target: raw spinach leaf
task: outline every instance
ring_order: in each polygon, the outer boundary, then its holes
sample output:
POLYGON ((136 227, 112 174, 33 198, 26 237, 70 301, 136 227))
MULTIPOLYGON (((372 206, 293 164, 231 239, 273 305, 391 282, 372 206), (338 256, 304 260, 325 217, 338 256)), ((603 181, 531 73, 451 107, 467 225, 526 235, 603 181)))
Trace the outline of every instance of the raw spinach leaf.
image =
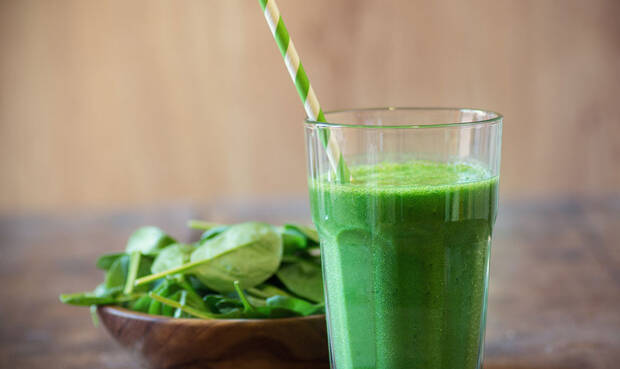
POLYGON ((221 224, 212 222, 210 222, 199 220, 192 219, 187 222, 187 226, 190 228, 200 230, 209 230, 221 226, 221 224))
POLYGON ((279 295, 284 296, 288 296, 292 297, 292 295, 284 290, 272 285, 268 284, 261 284, 261 285, 248 289, 248 293, 254 296, 264 299, 274 296, 279 295))
POLYGON ((298 298, 282 296, 276 295, 271 297, 266 300, 266 305, 272 307, 277 307, 290 310, 304 316, 310 315, 317 310, 317 306, 306 301, 298 298))
POLYGON ((319 303, 321 304, 316 304, 315 307, 316 309, 309 315, 325 314, 325 303, 319 303))
POLYGON ((256 297, 257 296, 250 294, 248 291, 248 293, 246 296, 246 297, 248 301, 252 306, 259 307, 266 306, 266 301, 264 298, 256 297))
POLYGON ((113 253, 105 254, 99 257, 96 263, 96 266, 100 269, 105 270, 107 271, 117 259, 128 254, 122 252, 120 253, 113 253))
MULTIPOLYGON (((168 316, 172 317, 174 315, 175 309, 173 306, 167 305, 163 305, 161 309, 161 315, 168 316)), ((179 302, 181 291, 176 291, 176 292, 167 296, 163 294, 163 297, 179 302)))
POLYGON ((142 296, 131 304, 129 307, 132 310, 147 313, 149 308, 149 306, 152 300, 149 296, 142 296))
POLYGON ((148 310, 148 314, 153 315, 160 315, 161 313, 162 304, 161 302, 154 299, 151 299, 148 310))
POLYGON ((243 305, 241 301, 236 294, 231 294, 226 296, 219 294, 212 294, 205 296, 204 301, 208 308, 208 310, 215 314, 227 314, 234 311, 238 310, 239 311, 243 310, 243 305))
POLYGON ((186 298, 187 304, 201 310, 206 310, 205 304, 202 298, 192 285, 187 281, 187 277, 183 276, 176 281, 181 289, 186 292, 186 298))
POLYGON ((151 269, 151 273, 158 273, 178 267, 190 261, 190 257, 195 248, 191 245, 183 244, 173 244, 166 247, 158 254, 153 263, 151 269))
POLYGON ((135 280, 137 276, 141 258, 141 253, 138 251, 133 251, 129 256, 130 256, 127 276, 125 280, 125 285, 123 293, 128 294, 133 292, 134 284, 135 280))
POLYGON ((295 263, 309 258, 309 255, 298 255, 301 253, 297 253, 293 255, 283 255, 282 262, 283 263, 295 263))
POLYGON ((296 251, 305 249, 307 245, 307 239, 305 235, 296 229, 284 226, 279 228, 279 231, 282 237, 283 243, 283 255, 293 255, 296 251))
POLYGON ((218 226, 207 230, 201 235, 200 240, 200 241, 204 241, 213 238, 223 232, 227 230, 230 226, 226 225, 221 225, 223 226, 218 226))
POLYGON ((120 295, 122 296, 107 295, 99 296, 93 292, 88 292, 84 293, 64 294, 60 295, 60 301, 67 304, 82 306, 100 305, 117 304, 134 300, 140 298, 144 294, 120 295))
POLYGON ((97 313, 97 305, 93 305, 90 305, 90 311, 91 319, 92 323, 95 328, 98 328, 99 324, 99 319, 97 313))
POLYGON ((221 301, 223 297, 224 296, 211 294, 212 295, 207 295, 204 297, 204 301, 209 311, 214 314, 219 314, 220 312, 217 306, 220 301, 221 301))
MULTIPOLYGON (((122 288, 121 286, 117 286, 112 288, 106 288, 105 283, 102 283, 97 286, 96 287, 92 292, 95 296, 102 297, 106 297, 115 296, 122 292, 122 288)), ((87 292, 85 293, 89 293, 91 292, 87 292)))
POLYGON ((284 255, 294 255, 297 253, 302 252, 310 248, 314 248, 318 246, 318 235, 315 229, 301 225, 295 224, 286 224, 278 229, 282 236, 284 247, 284 255))
POLYGON ((211 290, 205 285, 199 279, 194 276, 190 274, 186 274, 185 277, 186 280, 189 284, 199 295, 204 296, 214 292, 214 291, 211 290))
POLYGON ((323 285, 321 267, 315 262, 303 260, 296 261, 298 262, 283 265, 276 274, 280 281, 285 285, 287 289, 299 296, 310 300, 314 302, 324 302, 323 289, 323 285))
POLYGON ((205 319, 212 319, 220 317, 215 314, 210 313, 206 311, 202 311, 198 310, 186 305, 184 306, 178 302, 161 296, 156 295, 153 293, 149 293, 149 296, 154 300, 167 305, 180 309, 184 312, 192 316, 205 319))
POLYGON ((248 313, 246 318, 257 318, 261 319, 270 318, 274 319, 277 318, 286 318, 291 317, 302 316, 298 312, 288 309, 275 306, 260 306, 262 307, 257 307, 254 311, 249 314, 248 313))
POLYGON ((124 255, 114 261, 108 270, 106 274, 104 285, 105 289, 112 289, 117 287, 124 288, 128 272, 129 259, 129 255, 124 255))
POLYGON ((112 296, 98 296, 94 293, 90 293, 85 293, 63 294, 60 297, 60 301, 66 304, 76 305, 81 306, 100 305, 104 305, 111 304, 116 302, 116 298, 112 296))
POLYGON ((128 253, 135 251, 139 251, 143 254, 154 254, 158 252, 163 248, 171 244, 176 242, 173 238, 168 235, 162 230, 157 227, 151 226, 145 226, 135 231, 129 238, 125 251, 128 253))
POLYGON ((285 224, 284 227, 286 229, 293 229, 305 235, 312 243, 316 244, 320 243, 319 242, 318 232, 314 228, 298 224, 285 224))
POLYGON ((161 302, 156 300, 152 298, 152 295, 163 296, 167 296, 173 293, 177 290, 175 283, 169 279, 165 279, 160 285, 147 295, 152 299, 148 309, 148 314, 161 315, 163 306, 161 302))
MULTIPOLYGON (((301 313, 293 308, 294 302, 283 303, 273 297, 271 305, 268 301, 260 300, 266 302, 258 306, 251 303, 251 296, 246 294, 241 288, 238 281, 234 281, 234 286, 240 300, 243 305, 243 318, 271 318, 288 317, 302 315, 301 313)), ((305 308, 304 303, 312 305, 302 300, 294 299, 299 301, 295 308, 302 310, 305 308)), ((285 299, 288 299, 288 297, 279 296, 285 299)))
POLYGON ((69 304, 95 307, 99 305, 113 304, 146 313, 176 317, 198 317, 208 319, 253 319, 290 317, 319 313, 324 309, 322 304, 313 305, 314 301, 322 301, 322 281, 320 277, 320 255, 315 231, 310 228, 293 224, 287 224, 278 228, 262 223, 251 222, 231 226, 197 221, 189 226, 205 230, 197 246, 179 244, 157 227, 144 227, 137 230, 128 241, 126 252, 106 254, 97 259, 97 267, 106 271, 105 281, 90 292, 59 296, 61 301, 69 304))
POLYGON ((182 290, 180 292, 179 303, 181 306, 175 309, 173 317, 178 318, 184 317, 188 314, 183 312, 182 308, 186 306, 187 292, 188 291, 182 290))
POLYGON ((141 292, 145 292, 151 289, 156 284, 155 282, 136 286, 134 283, 136 279, 150 274, 151 267, 153 263, 153 257, 147 255, 143 255, 138 252, 133 252, 130 256, 127 275, 125 283, 124 293, 141 292))
POLYGON ((243 309, 243 305, 240 300, 236 300, 223 298, 216 303, 216 308, 219 313, 224 313, 222 314, 230 313, 230 312, 238 310, 243 309))
POLYGON ((233 283, 234 288, 242 304, 243 304, 244 312, 249 312, 254 310, 255 309, 248 300, 243 291, 238 280, 234 280, 233 283))
POLYGON ((251 222, 234 225, 214 238, 205 241, 191 254, 191 264, 196 265, 189 270, 203 283, 211 289, 220 292, 233 291, 233 281, 239 281, 241 288, 249 288, 260 284, 276 272, 280 263, 282 255, 282 239, 273 226, 264 223, 251 222))
POLYGON ((140 262, 138 270, 137 275, 138 278, 151 274, 151 270, 154 259, 152 256, 146 255, 141 255, 140 262))

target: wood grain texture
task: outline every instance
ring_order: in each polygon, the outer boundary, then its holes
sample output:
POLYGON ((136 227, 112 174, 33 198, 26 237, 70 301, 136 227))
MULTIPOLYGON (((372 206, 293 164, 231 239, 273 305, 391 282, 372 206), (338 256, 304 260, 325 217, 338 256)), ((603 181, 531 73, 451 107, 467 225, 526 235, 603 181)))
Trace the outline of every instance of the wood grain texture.
POLYGON ((517 369, 534 368, 556 369, 617 368, 620 357, 620 261, 610 256, 618 248, 620 237, 620 197, 592 200, 585 202, 574 199, 561 202, 526 203, 501 211, 492 252, 485 368, 517 369))
POLYGON ((325 315, 298 318, 257 320, 215 320, 175 319, 146 315, 114 307, 101 307, 98 312, 102 323, 111 335, 125 348, 130 350, 141 364, 154 369, 329 369, 329 359, 325 315))
MULTIPOLYGON (((305 195, 305 159, 302 126, 303 110, 255 0, 136 0, 132 1, 62 0, 6 0, 0 2, 0 182, 0 211, 105 208, 185 202, 204 203, 220 197, 253 198, 258 196, 305 195)), ((610 193, 620 192, 620 114, 616 113, 620 91, 620 3, 616 0, 474 0, 465 2, 409 0, 318 0, 310 2, 280 0, 279 4, 314 87, 325 109, 389 105, 444 106, 474 106, 496 110, 505 114, 501 196, 610 193)))
MULTIPOLYGON (((484 369, 616 369, 620 360, 620 259, 618 244, 620 237, 620 197, 574 198, 537 201, 501 202, 492 249, 489 300, 484 369)), ((158 224, 182 241, 193 237, 184 226, 187 219, 200 216, 215 221, 265 220, 274 222, 293 221, 303 222, 308 213, 307 200, 300 200, 295 203, 221 204, 203 210, 182 206, 139 211, 92 214, 0 217, 0 279, 3 287, 0 292, 0 367, 39 369, 55 368, 72 369, 92 368, 119 369, 138 369, 137 360, 116 344, 104 330, 93 328, 87 309, 62 305, 57 299, 59 293, 92 289, 104 277, 93 264, 100 253, 122 249, 132 230, 143 224, 158 224)), ((175 336, 172 332, 169 341, 174 344, 175 336)))

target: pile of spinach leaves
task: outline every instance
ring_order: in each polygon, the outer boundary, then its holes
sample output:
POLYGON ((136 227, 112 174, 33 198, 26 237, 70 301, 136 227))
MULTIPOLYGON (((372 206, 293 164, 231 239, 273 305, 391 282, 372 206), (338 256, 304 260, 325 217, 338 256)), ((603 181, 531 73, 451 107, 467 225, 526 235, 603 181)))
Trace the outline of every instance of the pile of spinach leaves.
POLYGON ((264 223, 254 222, 226 225, 190 220, 189 227, 205 231, 197 242, 187 244, 178 242, 159 228, 151 226, 142 227, 134 232, 129 239, 124 252, 106 254, 99 257, 95 265, 106 272, 104 281, 91 292, 60 295, 60 300, 64 303, 94 308, 101 305, 116 305, 132 310, 150 314, 182 318, 227 319, 296 317, 324 313, 324 303, 319 246, 317 232, 312 228, 296 224, 288 224, 278 227, 264 223))

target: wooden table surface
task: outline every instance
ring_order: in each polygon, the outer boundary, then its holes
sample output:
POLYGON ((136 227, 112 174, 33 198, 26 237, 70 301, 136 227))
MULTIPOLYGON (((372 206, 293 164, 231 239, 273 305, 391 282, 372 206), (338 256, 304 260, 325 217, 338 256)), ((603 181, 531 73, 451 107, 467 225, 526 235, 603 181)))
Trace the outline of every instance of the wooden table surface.
MULTIPOLYGON (((493 247, 485 361, 485 369, 557 369, 620 368, 620 197, 577 199, 507 202, 501 204, 493 247)), ((307 219, 308 210, 304 200, 278 203, 218 205, 202 210, 184 206, 110 214, 89 214, 22 216, 0 216, 0 368, 137 368, 136 361, 116 345, 102 328, 94 329, 87 309, 62 305, 57 299, 59 293, 92 289, 102 278, 102 273, 94 268, 94 261, 99 253, 123 249, 126 239, 133 229, 144 224, 159 225, 180 239, 189 239, 192 233, 184 227, 186 219, 199 216, 218 221, 255 219, 277 221, 307 219)))

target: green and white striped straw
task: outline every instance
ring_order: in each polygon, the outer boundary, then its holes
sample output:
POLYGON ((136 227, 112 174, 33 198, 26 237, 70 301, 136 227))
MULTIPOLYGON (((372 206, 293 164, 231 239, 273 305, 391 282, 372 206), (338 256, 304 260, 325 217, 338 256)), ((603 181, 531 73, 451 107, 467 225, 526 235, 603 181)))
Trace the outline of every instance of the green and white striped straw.
MULTIPOLYGON (((295 47, 291 39, 281 16, 275 0, 259 0, 262 9, 267 22, 282 55, 288 71, 296 87, 309 120, 320 122, 327 122, 320 107, 318 99, 311 85, 307 75, 302 65, 295 47)), ((321 128, 319 131, 320 137, 327 154, 329 161, 337 176, 339 182, 349 182, 350 175, 341 151, 335 139, 328 128, 321 128)))

